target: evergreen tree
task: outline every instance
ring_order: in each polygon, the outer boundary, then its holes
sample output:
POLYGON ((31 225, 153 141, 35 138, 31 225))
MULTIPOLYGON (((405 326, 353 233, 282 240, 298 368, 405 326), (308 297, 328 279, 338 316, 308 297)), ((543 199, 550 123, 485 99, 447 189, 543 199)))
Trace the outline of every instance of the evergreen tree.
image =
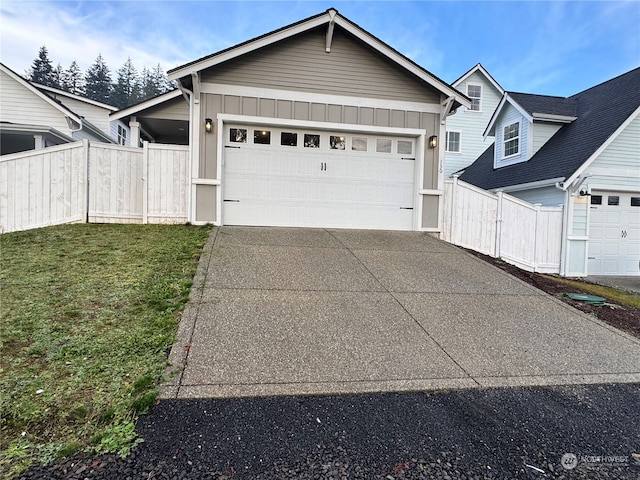
POLYGON ((60 63, 58 63, 58 65, 53 69, 52 74, 52 83, 50 86, 55 87, 53 88, 61 89, 62 87, 64 72, 62 67, 60 63))
POLYGON ((86 96, 91 99, 100 102, 110 104, 112 89, 112 81, 110 72, 101 54, 99 54, 94 64, 90 66, 85 77, 85 88, 86 96))
POLYGON ((158 94, 164 93, 172 89, 172 87, 165 74, 159 63, 158 63, 156 67, 152 70, 153 81, 156 88, 158 94))
POLYGON ((142 101, 153 97, 159 94, 159 92, 154 81, 154 77, 152 73, 149 69, 145 67, 142 71, 141 80, 141 89, 142 101))
POLYGON ((141 97, 141 93, 140 80, 136 70, 130 58, 129 58, 117 72, 118 77, 116 83, 113 84, 112 104, 121 109, 138 102, 141 97))
POLYGON ((63 72, 61 87, 64 90, 77 95, 85 95, 84 84, 84 78, 81 70, 76 61, 72 61, 71 65, 67 70, 63 72))
POLYGON ((39 51, 38 56, 33 62, 32 66, 27 73, 29 80, 33 82, 48 86, 53 86, 54 81, 53 72, 53 66, 51 61, 49 58, 46 46, 42 46, 39 51))

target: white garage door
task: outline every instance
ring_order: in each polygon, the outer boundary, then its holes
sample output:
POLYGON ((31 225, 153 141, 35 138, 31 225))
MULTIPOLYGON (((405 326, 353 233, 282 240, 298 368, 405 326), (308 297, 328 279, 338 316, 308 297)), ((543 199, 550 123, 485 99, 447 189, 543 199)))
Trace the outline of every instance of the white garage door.
POLYGON ((594 192, 590 198, 590 216, 588 262, 588 275, 640 275, 640 193, 606 192, 594 192))
POLYGON ((225 127, 223 170, 223 223, 227 225, 253 225, 412 230, 414 224, 415 178, 415 139, 340 132, 325 132, 291 128, 272 128, 235 125, 225 127))

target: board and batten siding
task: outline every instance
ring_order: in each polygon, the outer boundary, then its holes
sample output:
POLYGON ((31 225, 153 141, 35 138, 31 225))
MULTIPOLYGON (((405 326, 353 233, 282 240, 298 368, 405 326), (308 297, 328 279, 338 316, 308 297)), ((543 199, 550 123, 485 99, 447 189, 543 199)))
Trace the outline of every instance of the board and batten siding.
POLYGON ((530 126, 528 120, 514 107, 508 102, 503 109, 496 123, 495 134, 495 146, 494 168, 498 168, 509 165, 526 161, 528 158, 528 144, 529 130, 530 126), (504 133, 504 128, 516 122, 520 122, 519 154, 504 159, 504 147, 503 143, 504 133))
POLYGON ((241 85, 263 88, 282 89, 306 92, 430 103, 440 103, 440 93, 434 88, 403 71, 399 67, 364 45, 339 28, 335 29, 330 53, 325 53, 326 27, 322 27, 266 47, 202 72, 202 83, 241 85))
POLYGON ((0 72, 0 117, 2 121, 20 124, 35 125, 39 125, 53 128, 70 136, 72 132, 68 125, 64 114, 41 98, 17 82, 4 72, 0 72))
POLYGON ((501 98, 501 94, 482 73, 476 71, 464 81, 454 87, 466 96, 467 87, 469 83, 482 85, 481 111, 471 111, 461 106, 454 115, 447 117, 446 126, 448 130, 461 132, 461 149, 460 153, 445 152, 444 169, 445 178, 473 163, 493 142, 494 138, 488 135, 485 141, 483 134, 486 127, 501 98))

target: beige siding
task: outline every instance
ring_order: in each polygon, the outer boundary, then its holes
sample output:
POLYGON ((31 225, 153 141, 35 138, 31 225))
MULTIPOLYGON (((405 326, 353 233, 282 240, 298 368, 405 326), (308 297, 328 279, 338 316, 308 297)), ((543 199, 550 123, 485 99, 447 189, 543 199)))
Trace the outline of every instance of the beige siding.
POLYGON ((66 121, 64 114, 53 106, 3 72, 0 72, 0 117, 2 121, 22 124, 39 125, 51 127, 70 136, 71 132, 66 121))
POLYGON ((439 93, 432 87, 409 74, 339 28, 335 30, 330 54, 325 52, 325 28, 323 27, 264 48, 202 72, 202 82, 272 88, 319 93, 431 103, 439 103, 439 93))
POLYGON ((176 120, 189 121, 189 103, 182 97, 178 97, 173 99, 139 113, 137 116, 145 118, 154 118, 172 120, 176 120))

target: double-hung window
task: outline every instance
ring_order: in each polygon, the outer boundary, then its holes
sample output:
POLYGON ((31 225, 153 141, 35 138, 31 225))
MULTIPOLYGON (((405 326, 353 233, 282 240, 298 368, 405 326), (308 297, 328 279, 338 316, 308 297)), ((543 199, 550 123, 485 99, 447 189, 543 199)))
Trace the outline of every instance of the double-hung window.
POLYGON ((118 135, 117 140, 118 144, 122 145, 126 145, 127 136, 127 132, 126 128, 121 125, 118 125, 118 135))
POLYGON ((481 102, 482 86, 474 84, 467 84, 467 95, 471 100, 471 106, 470 110, 475 111, 481 111, 481 102))
POLYGON ((456 131, 447 131, 446 134, 446 149, 445 147, 446 152, 460 153, 461 149, 460 140, 461 142, 461 133, 456 131))
POLYGON ((519 154, 520 125, 519 121, 504 127, 503 140, 503 156, 504 158, 519 154))

